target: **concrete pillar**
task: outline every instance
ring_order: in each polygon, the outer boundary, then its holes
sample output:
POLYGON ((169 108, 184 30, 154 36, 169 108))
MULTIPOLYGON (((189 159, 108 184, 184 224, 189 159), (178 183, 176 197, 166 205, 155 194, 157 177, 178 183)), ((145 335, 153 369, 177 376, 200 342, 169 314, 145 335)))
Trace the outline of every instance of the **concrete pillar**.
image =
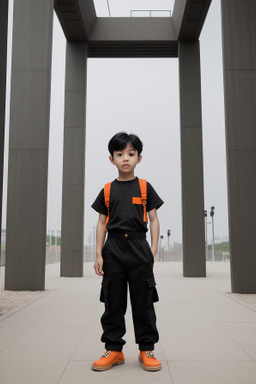
POLYGON ((2 218, 2 203, 3 181, 3 174, 4 152, 4 142, 5 120, 5 103, 6 97, 5 99, 6 91, 6 71, 7 49, 7 38, 8 16, 8 0, 2 0, 0 3, 0 64, 0 242, 1 244, 2 218))
POLYGON ((256 26, 255 22, 256 10, 256 0, 222 0, 222 26, 223 48, 224 76, 226 131, 227 162, 230 248, 231 256, 231 270, 232 292, 237 293, 256 293, 256 264, 255 245, 256 223, 256 116, 256 26))
POLYGON ((86 105, 86 83, 87 61, 87 43, 75 43, 67 42, 66 59, 66 80, 65 99, 64 144, 63 179, 62 214, 61 269, 61 276, 74 277, 83 277, 84 219, 84 184, 85 162, 85 135, 86 115, 85 111, 86 105))
POLYGON ((53 7, 54 0, 15 0, 14 5, 13 30, 13 48, 11 94, 10 119, 9 160, 7 206, 7 231, 5 288, 9 290, 43 290, 45 286, 45 264, 46 230, 47 184, 49 123, 50 107, 51 61, 52 41, 53 7))
POLYGON ((182 178, 182 206, 183 228, 183 271, 185 277, 206 277, 205 248, 204 217, 203 165, 202 144, 202 124, 201 101, 200 59, 200 54, 199 41, 194 42, 179 42, 179 65, 180 87, 180 113, 181 135, 181 156, 182 178))

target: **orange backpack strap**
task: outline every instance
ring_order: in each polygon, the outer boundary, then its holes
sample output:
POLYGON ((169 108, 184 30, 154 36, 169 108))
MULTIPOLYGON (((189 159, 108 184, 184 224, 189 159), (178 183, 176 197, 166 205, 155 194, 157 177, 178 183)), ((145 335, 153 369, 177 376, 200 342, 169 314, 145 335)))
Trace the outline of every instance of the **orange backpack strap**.
POLYGON ((147 183, 146 179, 139 179, 139 183, 141 192, 141 196, 143 208, 143 221, 146 222, 147 222, 147 214, 146 210, 147 198, 147 183))
POLYGON ((108 213, 107 218, 105 224, 105 231, 107 231, 107 224, 109 220, 109 210, 110 194, 111 182, 110 182, 104 185, 104 194, 105 204, 107 208, 108 213))

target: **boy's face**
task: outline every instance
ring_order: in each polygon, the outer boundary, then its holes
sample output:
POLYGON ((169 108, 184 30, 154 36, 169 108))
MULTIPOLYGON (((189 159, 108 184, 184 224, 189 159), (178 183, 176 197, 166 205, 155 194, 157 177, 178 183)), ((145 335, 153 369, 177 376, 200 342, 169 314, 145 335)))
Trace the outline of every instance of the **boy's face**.
POLYGON ((118 169, 119 173, 123 173, 127 174, 129 173, 133 173, 134 170, 137 164, 140 163, 141 159, 142 159, 142 155, 138 156, 138 151, 129 143, 128 143, 125 149, 121 151, 114 151, 113 156, 109 156, 111 163, 115 165, 118 169))

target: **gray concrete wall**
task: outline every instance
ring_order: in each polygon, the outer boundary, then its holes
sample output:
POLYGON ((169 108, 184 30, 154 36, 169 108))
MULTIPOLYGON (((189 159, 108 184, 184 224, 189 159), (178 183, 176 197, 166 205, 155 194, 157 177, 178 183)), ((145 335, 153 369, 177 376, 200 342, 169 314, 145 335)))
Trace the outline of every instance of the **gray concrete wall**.
POLYGON ((183 229, 183 266, 184 276, 189 277, 202 277, 206 276, 205 249, 204 216, 203 164, 202 145, 202 124, 201 101, 200 59, 200 54, 199 41, 194 42, 179 42, 179 65, 180 87, 180 112, 181 134, 181 155, 182 177, 182 207, 183 229))
POLYGON ((226 134, 229 214, 229 221, 231 260, 231 269, 232 291, 239 293, 256 293, 256 265, 255 244, 256 222, 256 116, 256 25, 255 21, 256 11, 256 2, 252 0, 222 0, 222 22, 225 100, 226 134))
POLYGON ((9 156, 7 212, 6 267, 5 288, 9 290, 43 290, 45 285, 46 214, 47 202, 48 141, 49 135, 50 99, 53 4, 53 0, 25 0, 14 2, 13 35, 13 48, 11 94, 9 156))
POLYGON ((87 43, 67 43, 66 58, 66 77, 65 100, 64 145, 63 180, 62 211, 62 233, 61 256, 61 276, 79 277, 83 275, 83 268, 84 204, 84 183, 85 161, 85 144, 86 104, 86 84, 87 62, 87 43))
POLYGON ((5 121, 5 103, 6 97, 5 99, 6 89, 6 70, 7 48, 7 38, 8 16, 8 0, 2 0, 0 3, 0 53, 1 51, 0 58, 0 244, 1 242, 2 218, 2 202, 3 180, 3 172, 4 150, 4 143, 5 121))

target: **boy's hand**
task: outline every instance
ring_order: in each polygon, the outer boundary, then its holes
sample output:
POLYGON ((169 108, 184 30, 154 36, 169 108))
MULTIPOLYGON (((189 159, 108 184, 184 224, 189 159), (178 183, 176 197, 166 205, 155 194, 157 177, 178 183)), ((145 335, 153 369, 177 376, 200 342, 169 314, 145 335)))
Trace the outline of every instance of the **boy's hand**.
POLYGON ((103 260, 102 255, 101 257, 97 257, 94 265, 95 273, 100 276, 103 276, 104 272, 103 271, 103 260))
POLYGON ((154 258, 157 253, 157 248, 153 247, 151 247, 151 251, 153 255, 154 258))

